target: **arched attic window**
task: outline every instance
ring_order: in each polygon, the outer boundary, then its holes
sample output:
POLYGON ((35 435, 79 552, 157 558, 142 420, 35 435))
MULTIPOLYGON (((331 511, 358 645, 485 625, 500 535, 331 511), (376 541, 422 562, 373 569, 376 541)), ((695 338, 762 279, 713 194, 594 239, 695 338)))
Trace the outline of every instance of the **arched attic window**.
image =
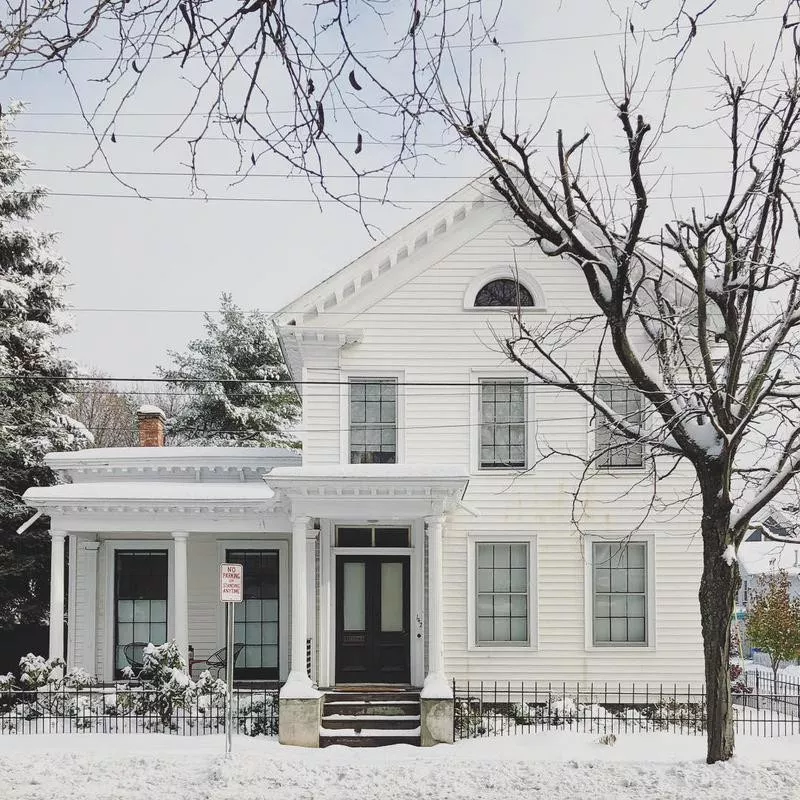
POLYGON ((530 291, 518 281, 508 278, 498 278, 488 282, 475 294, 474 307, 534 307, 536 304, 530 291))

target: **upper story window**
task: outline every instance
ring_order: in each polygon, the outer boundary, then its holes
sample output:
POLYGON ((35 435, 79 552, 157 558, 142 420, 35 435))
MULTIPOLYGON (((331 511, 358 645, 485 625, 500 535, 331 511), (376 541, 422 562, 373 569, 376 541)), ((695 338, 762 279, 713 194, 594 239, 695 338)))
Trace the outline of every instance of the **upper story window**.
POLYGON ((524 379, 514 380, 480 380, 480 439, 479 464, 481 469, 525 468, 527 459, 526 446, 526 423, 525 404, 526 386, 524 379))
POLYGON ((507 278, 501 278, 489 281, 475 295, 474 307, 534 307, 535 303, 531 292, 524 286, 515 280, 507 278))
POLYGON ((350 463, 356 464, 379 463, 397 463, 397 379, 379 378, 355 378, 350 380, 349 391, 349 411, 350 463))
MULTIPOLYGON (((596 422, 595 441, 598 467, 607 469, 619 467, 642 467, 644 462, 644 445, 627 437, 610 422, 600 411, 595 411, 596 422)), ((642 394, 633 388, 624 384, 606 382, 597 384, 596 395, 629 423, 634 426, 641 426, 643 413, 642 394)))

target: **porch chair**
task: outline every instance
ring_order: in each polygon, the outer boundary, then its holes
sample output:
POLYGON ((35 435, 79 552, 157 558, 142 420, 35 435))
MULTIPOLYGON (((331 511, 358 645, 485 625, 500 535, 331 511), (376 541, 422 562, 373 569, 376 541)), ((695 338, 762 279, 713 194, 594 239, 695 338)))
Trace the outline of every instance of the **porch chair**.
POLYGON ((129 665, 137 677, 144 667, 144 651, 149 643, 137 642, 133 642, 123 646, 123 654, 129 665))
MULTIPOLYGON (((225 672, 227 665, 227 648, 224 646, 210 655, 205 659, 190 659, 190 674, 196 664, 205 664, 209 671, 213 674, 215 678, 220 678, 220 675, 225 672)), ((235 666, 239 656, 243 650, 245 645, 242 643, 235 643, 233 646, 233 665, 235 666)))

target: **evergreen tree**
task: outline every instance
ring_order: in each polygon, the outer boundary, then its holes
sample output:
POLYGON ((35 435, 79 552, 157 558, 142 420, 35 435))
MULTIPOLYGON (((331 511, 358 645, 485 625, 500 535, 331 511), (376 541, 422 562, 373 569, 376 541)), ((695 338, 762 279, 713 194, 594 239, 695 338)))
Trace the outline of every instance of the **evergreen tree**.
POLYGON ((189 342, 186 353, 169 352, 175 366, 157 370, 171 387, 187 393, 187 399, 167 425, 171 440, 187 444, 297 447, 291 428, 299 419, 299 399, 293 386, 287 383, 289 374, 267 316, 258 310, 246 312, 234 304, 230 295, 222 294, 218 320, 209 314, 205 314, 206 337, 189 342))
POLYGON ((91 441, 87 430, 67 414, 73 402, 67 390, 71 364, 60 357, 57 338, 69 329, 64 313, 64 263, 53 250, 54 236, 26 227, 42 206, 45 189, 25 187, 22 180, 26 162, 15 150, 8 128, 10 113, 0 117, 0 628, 17 624, 40 623, 46 619, 49 600, 49 536, 42 520, 20 535, 15 531, 34 512, 21 501, 21 494, 29 487, 53 484, 54 476, 42 459, 49 451, 77 449, 91 441))

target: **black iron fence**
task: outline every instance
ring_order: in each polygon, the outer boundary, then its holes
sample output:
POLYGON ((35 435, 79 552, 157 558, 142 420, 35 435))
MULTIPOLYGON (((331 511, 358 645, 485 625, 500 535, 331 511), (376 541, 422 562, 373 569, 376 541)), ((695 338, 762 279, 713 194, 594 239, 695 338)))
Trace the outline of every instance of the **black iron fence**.
MULTIPOLYGON (((224 733, 228 699, 226 695, 187 695, 176 696, 168 691, 158 691, 137 685, 115 685, 78 688, 45 688, 31 691, 15 690, 0 691, 0 734, 65 733, 145 733, 150 732, 195 735, 224 733)), ((234 689, 233 698, 233 732, 246 735, 276 735, 278 730, 278 689, 234 689)))
MULTIPOLYGON (((653 732, 669 732, 693 735, 704 734, 706 727, 705 687, 694 685, 603 684, 514 682, 454 682, 454 739, 525 734, 542 731, 561 730, 602 735, 653 732)), ((800 685, 785 681, 765 681, 765 675, 743 675, 739 692, 734 694, 735 728, 737 733, 768 737, 800 734, 800 685)))

